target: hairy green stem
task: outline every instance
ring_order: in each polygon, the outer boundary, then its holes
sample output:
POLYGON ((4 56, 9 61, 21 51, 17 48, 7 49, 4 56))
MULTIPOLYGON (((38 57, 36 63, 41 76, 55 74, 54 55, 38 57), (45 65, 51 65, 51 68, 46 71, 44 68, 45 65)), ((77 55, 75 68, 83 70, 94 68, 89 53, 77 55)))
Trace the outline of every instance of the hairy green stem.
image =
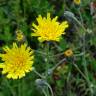
MULTIPOLYGON (((85 38, 85 34, 84 32, 82 36, 83 41, 82 45, 83 43, 83 49, 82 50, 84 54, 82 58, 83 58, 82 61, 83 59, 83 64, 86 76, 87 81, 90 89, 91 95, 93 95, 93 91, 91 85, 92 85, 89 78, 87 66, 86 57, 85 58, 86 52, 85 46, 86 44, 85 38)), ((87 31, 85 27, 84 26, 83 19, 80 11, 79 9, 79 13, 81 21, 81 26, 83 29, 85 33, 86 31, 87 31)))
POLYGON ((40 73, 35 70, 37 69, 33 69, 33 72, 36 72, 34 73, 43 79, 47 78, 46 77, 41 75, 40 73))
POLYGON ((42 92, 43 92, 45 96, 48 96, 45 90, 43 88, 42 92))

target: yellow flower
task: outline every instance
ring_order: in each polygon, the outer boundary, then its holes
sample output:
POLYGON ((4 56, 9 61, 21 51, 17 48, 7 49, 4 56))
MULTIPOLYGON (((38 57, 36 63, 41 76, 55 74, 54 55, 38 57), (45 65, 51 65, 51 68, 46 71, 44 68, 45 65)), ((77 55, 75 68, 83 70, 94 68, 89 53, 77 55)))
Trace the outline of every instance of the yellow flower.
POLYGON ((81 0, 74 0, 74 3, 78 5, 81 3, 81 0))
POLYGON ((7 78, 18 79, 19 77, 19 79, 25 76, 25 73, 31 72, 30 71, 34 68, 32 67, 34 59, 33 53, 33 49, 32 51, 30 47, 26 47, 28 46, 26 44, 22 44, 19 48, 16 43, 13 43, 13 47, 11 48, 10 48, 7 46, 3 48, 5 52, 5 54, 0 54, 1 59, 2 57, 3 64, 0 64, 0 69, 2 66, 2 74, 6 74, 7 76, 7 78))
POLYGON ((24 36, 21 30, 16 30, 16 40, 20 42, 21 41, 24 39, 24 36))
POLYGON ((70 49, 69 49, 64 52, 65 56, 68 56, 69 57, 73 55, 73 51, 70 49))
POLYGON ((39 15, 37 19, 38 25, 37 25, 33 23, 32 26, 34 27, 33 31, 35 32, 31 34, 33 35, 31 36, 37 36, 39 41, 41 42, 46 41, 59 41, 62 34, 65 34, 64 30, 65 32, 65 30, 68 26, 68 22, 66 21, 65 21, 61 23, 60 24, 57 20, 58 17, 56 16, 55 18, 51 19, 50 14, 51 13, 47 13, 47 18, 43 17, 40 15, 39 15))

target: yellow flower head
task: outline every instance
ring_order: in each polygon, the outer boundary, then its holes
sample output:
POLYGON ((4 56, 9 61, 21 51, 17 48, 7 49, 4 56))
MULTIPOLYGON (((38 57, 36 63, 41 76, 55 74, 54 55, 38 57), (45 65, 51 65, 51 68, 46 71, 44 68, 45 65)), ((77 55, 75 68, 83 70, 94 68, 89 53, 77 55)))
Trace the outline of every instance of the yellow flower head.
POLYGON ((21 41, 24 39, 24 36, 21 30, 16 30, 16 40, 20 42, 21 41))
POLYGON ((13 47, 11 48, 10 48, 7 46, 3 48, 5 52, 5 54, 0 54, 1 59, 2 57, 3 64, 0 64, 0 67, 2 67, 2 74, 6 74, 7 76, 7 78, 11 79, 9 78, 16 79, 21 78, 25 76, 25 73, 31 72, 30 71, 34 68, 32 67, 34 59, 33 53, 33 49, 32 51, 30 47, 26 47, 28 46, 26 44, 22 44, 19 48, 16 43, 13 43, 13 47))
POLYGON ((65 30, 68 26, 68 22, 66 21, 65 21, 61 23, 60 24, 57 20, 58 17, 56 16, 55 18, 51 19, 50 14, 51 13, 47 13, 47 18, 43 17, 40 15, 39 15, 37 19, 38 25, 37 25, 33 23, 32 26, 34 27, 33 31, 35 32, 31 34, 33 35, 31 36, 37 36, 39 41, 41 42, 46 41, 59 41, 62 34, 65 34, 64 30, 65 32, 65 30))
POLYGON ((74 0, 74 3, 78 5, 81 3, 81 0, 74 0))
POLYGON ((70 49, 69 49, 64 52, 65 56, 69 57, 73 55, 73 51, 70 49))

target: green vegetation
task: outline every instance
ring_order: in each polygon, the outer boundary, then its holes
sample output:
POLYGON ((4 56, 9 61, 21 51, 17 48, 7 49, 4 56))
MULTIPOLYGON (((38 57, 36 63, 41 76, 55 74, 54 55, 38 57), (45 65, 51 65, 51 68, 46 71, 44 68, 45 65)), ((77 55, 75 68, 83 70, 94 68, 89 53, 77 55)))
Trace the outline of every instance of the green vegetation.
MULTIPOLYGON (((34 50, 35 59, 34 62, 34 70, 26 74, 26 76, 20 79, 15 80, 6 78, 6 75, 2 75, 2 67, 0 70, 0 96, 53 96, 66 96, 96 96, 96 1, 94 0, 81 0, 81 4, 77 5, 71 0, 0 0, 0 53, 4 53, 3 48, 4 46, 8 46, 12 47, 13 42, 17 42, 18 46, 19 45, 25 42, 26 43, 34 50), (45 18, 48 12, 50 13, 52 18, 53 18, 58 15, 58 20, 59 22, 68 21, 69 26, 65 31, 66 35, 62 35, 60 42, 51 41, 47 42, 39 42, 37 38, 36 37, 32 37, 31 34, 33 32, 32 28, 32 23, 36 23, 37 25, 36 18, 39 16, 37 15, 41 15, 45 18), (16 39, 17 37, 16 31, 20 29, 24 37, 20 42, 16 39), (69 54, 65 52, 69 50, 69 54)), ((1 58, 0 62, 2 62, 1 58)))

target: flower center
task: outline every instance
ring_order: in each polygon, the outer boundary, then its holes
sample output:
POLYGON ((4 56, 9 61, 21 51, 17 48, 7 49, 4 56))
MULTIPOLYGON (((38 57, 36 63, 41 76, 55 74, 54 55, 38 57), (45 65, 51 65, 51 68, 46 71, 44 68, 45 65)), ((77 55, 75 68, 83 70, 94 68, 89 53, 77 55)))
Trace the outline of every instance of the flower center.
POLYGON ((17 56, 15 59, 15 63, 16 61, 15 66, 21 68, 22 68, 26 62, 25 61, 24 57, 22 56, 17 56))

